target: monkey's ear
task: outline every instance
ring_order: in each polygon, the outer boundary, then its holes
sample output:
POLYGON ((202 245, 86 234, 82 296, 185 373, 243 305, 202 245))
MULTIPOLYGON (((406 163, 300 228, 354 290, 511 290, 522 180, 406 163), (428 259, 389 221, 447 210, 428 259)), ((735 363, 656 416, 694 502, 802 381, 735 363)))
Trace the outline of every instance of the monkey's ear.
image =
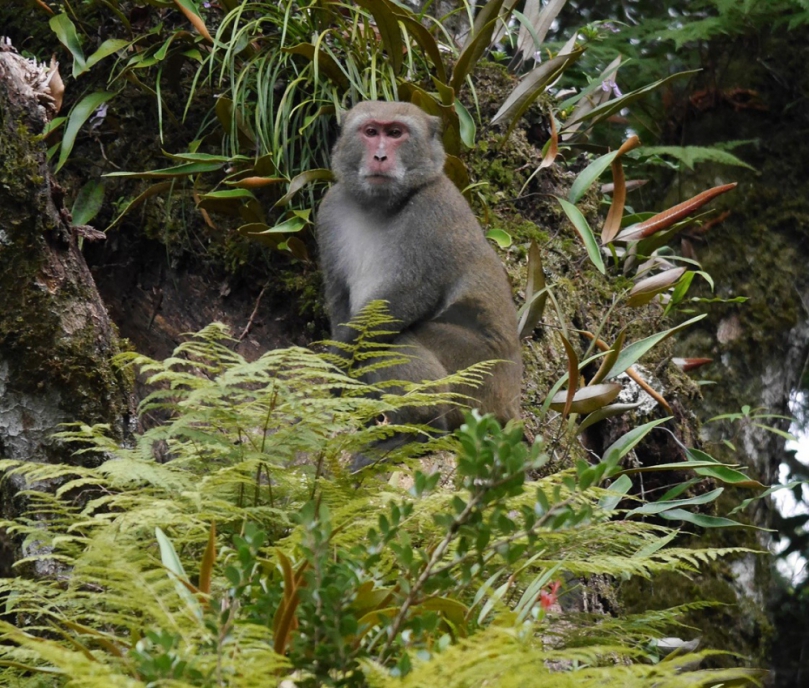
POLYGON ((433 138, 440 139, 442 132, 442 120, 440 117, 428 115, 427 118, 430 136, 433 138))

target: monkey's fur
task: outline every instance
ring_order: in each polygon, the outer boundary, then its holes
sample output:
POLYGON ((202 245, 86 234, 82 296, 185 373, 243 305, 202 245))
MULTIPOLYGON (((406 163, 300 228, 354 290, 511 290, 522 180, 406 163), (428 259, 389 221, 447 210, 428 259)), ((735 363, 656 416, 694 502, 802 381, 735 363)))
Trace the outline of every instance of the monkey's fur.
MULTIPOLYGON (((357 331, 344 326, 372 300, 386 300, 391 313, 399 322, 400 333, 387 338, 391 343, 406 345, 401 352, 412 359, 407 363, 384 369, 368 376, 370 384, 381 379, 420 381, 438 379, 476 363, 496 359, 501 360, 478 388, 453 390, 474 397, 473 405, 505 422, 518 417, 522 366, 516 312, 504 268, 462 195, 443 172, 445 156, 440 136, 440 121, 408 103, 363 102, 348 112, 332 154, 332 168, 337 180, 324 199, 318 213, 317 236, 333 339, 351 343, 357 331)), ((391 420, 397 423, 427 423, 439 430, 454 430, 463 421, 459 409, 407 408, 397 412, 391 420)))

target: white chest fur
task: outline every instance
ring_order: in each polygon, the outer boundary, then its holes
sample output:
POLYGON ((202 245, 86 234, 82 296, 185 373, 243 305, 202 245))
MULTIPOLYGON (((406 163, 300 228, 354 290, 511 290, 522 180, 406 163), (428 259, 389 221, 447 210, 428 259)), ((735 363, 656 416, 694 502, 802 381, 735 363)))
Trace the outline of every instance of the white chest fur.
POLYGON ((337 263, 349 289, 351 314, 354 315, 371 300, 384 297, 384 286, 388 278, 386 270, 388 252, 395 249, 390 245, 393 237, 381 229, 378 222, 374 216, 358 208, 347 212, 345 217, 341 219, 341 239, 337 263))

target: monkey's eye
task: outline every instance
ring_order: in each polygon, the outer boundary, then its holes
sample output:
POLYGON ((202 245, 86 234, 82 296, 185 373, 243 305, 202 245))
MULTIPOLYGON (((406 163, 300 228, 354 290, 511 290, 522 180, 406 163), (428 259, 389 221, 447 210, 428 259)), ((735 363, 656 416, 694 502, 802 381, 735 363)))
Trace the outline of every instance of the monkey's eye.
POLYGON ((395 128, 393 129, 388 130, 388 136, 392 138, 400 138, 402 135, 402 130, 395 128))
POLYGON ((377 130, 372 127, 368 127, 364 130, 364 134, 368 137, 373 137, 377 135, 377 130))

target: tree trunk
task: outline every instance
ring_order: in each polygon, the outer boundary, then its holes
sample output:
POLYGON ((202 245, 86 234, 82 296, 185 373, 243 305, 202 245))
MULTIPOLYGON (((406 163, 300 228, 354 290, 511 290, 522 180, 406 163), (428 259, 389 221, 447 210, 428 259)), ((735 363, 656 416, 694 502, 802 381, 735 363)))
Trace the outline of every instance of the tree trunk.
MULTIPOLYGON (((55 183, 48 168, 45 144, 40 134, 56 108, 47 89, 47 70, 21 57, 8 45, 0 45, 0 266, 0 454, 1 458, 43 462, 71 462, 73 449, 52 438, 62 423, 77 421, 109 424, 115 437, 123 438, 132 410, 124 376, 110 362, 119 349, 117 336, 79 248, 79 236, 94 237, 94 229, 72 227, 70 215, 63 205, 63 190, 55 183)), ((9 519, 20 512, 21 498, 16 494, 21 487, 13 477, 4 483, 0 497, 0 515, 9 519)), ((9 575, 11 562, 19 552, 9 538, 0 536, 0 575, 9 575)))

